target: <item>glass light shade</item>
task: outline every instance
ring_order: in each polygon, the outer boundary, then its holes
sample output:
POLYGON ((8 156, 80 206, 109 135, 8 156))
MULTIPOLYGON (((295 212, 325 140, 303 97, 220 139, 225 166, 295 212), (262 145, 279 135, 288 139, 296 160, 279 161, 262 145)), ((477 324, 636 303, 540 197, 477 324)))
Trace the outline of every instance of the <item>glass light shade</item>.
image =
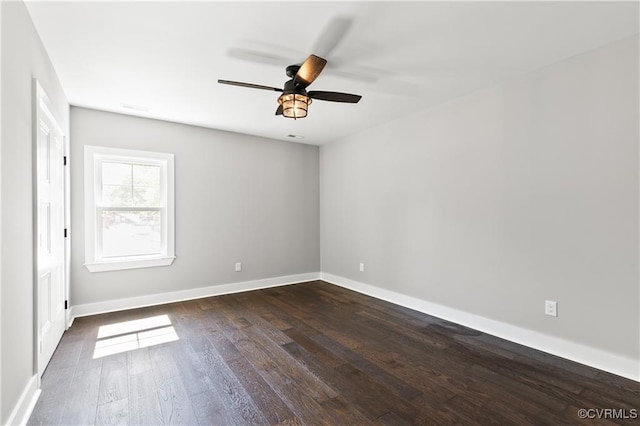
POLYGON ((300 94, 285 94, 278 97, 278 102, 283 108, 283 114, 285 117, 297 119, 298 118, 303 118, 307 116, 308 106, 312 101, 308 96, 300 94))

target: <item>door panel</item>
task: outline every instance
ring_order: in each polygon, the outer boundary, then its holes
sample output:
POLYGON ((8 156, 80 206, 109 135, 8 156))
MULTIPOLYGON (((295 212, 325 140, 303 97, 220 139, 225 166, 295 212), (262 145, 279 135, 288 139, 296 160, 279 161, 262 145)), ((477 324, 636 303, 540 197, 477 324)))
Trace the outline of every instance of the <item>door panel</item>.
POLYGON ((37 129, 36 134, 36 161, 37 233, 36 243, 37 247, 37 275, 38 339, 38 371, 41 376, 65 330, 65 316, 64 311, 65 289, 64 279, 65 255, 64 226, 65 215, 64 208, 64 170, 63 161, 64 151, 63 136, 59 126, 47 106, 46 97, 38 85, 37 129))

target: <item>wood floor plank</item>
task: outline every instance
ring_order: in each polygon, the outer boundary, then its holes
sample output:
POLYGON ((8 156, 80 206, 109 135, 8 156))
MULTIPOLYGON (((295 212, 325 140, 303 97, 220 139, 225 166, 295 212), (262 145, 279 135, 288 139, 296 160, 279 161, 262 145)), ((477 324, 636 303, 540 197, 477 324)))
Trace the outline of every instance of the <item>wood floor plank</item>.
POLYGON ((269 356, 279 369, 291 379, 307 390, 317 402, 320 402, 337 397, 338 393, 312 373, 296 360, 291 358, 283 348, 275 342, 271 340, 264 334, 260 330, 253 327, 249 327, 244 330, 245 334, 251 339, 269 356))
POLYGON ((76 364, 76 370, 84 370, 99 367, 103 364, 103 357, 96 357, 96 346, 98 330, 98 327, 93 327, 84 334, 82 345, 76 364))
POLYGON ((163 417, 158 397, 156 384, 151 370, 147 370, 136 374, 129 375, 129 416, 130 424, 135 425, 159 425, 163 424, 163 417))
POLYGON ((168 347, 177 363, 178 372, 182 379, 186 391, 188 395, 195 395, 213 389, 213 385, 202 364, 202 360, 189 344, 182 341, 168 347))
POLYGON ((127 353, 121 353, 106 357, 103 361, 101 373, 99 392, 98 404, 103 404, 128 398, 128 376, 127 353))
POLYGON ((150 371, 152 370, 151 360, 149 356, 149 348, 142 348, 126 352, 127 355, 128 373, 131 376, 150 371))
MULTIPOLYGON (((203 360, 203 365, 206 373, 210 378, 214 389, 223 400, 226 406, 232 408, 229 413, 234 419, 234 423, 255 424, 267 424, 266 420, 249 395, 228 366, 214 346, 209 343, 199 347, 197 351, 203 360)), ((204 333, 220 333, 217 331, 203 330, 204 333)))
MULTIPOLYGON (((369 360, 356 350, 351 349, 335 339, 338 335, 332 332, 328 327, 315 324, 321 331, 315 329, 307 326, 307 324, 301 323, 296 325, 297 329, 304 330, 305 334, 318 344, 330 351, 335 355, 361 370, 371 375, 393 392, 404 398, 408 399, 420 393, 421 391, 408 382, 401 379, 392 374, 386 369, 382 368, 377 364, 369 360)), ((411 376, 416 376, 415 371, 413 371, 411 376)))
MULTIPOLYGON (((581 365, 579 366, 596 372, 595 379, 588 382, 588 386, 605 385, 608 389, 617 389, 623 392, 640 397, 640 387, 637 382, 602 371, 597 370, 581 365)), ((576 362, 571 364, 577 364, 576 362)))
POLYGON ((435 350, 444 349, 451 345, 451 338, 428 332, 428 326, 417 321, 405 321, 399 322, 393 317, 379 311, 372 311, 361 310, 356 311, 357 319, 366 324, 371 324, 373 327, 391 330, 395 333, 403 336, 408 340, 415 342, 419 342, 420 346, 435 350))
POLYGON ((174 359, 174 353, 169 346, 164 345, 149 348, 149 356, 158 396, 158 400, 162 414, 163 424, 193 424, 197 423, 196 417, 182 379, 178 365, 180 362, 174 359))
POLYGON ((198 424, 201 425, 231 425, 236 424, 233 416, 228 411, 223 400, 222 399, 215 390, 210 390, 192 396, 191 398, 198 424))
POLYGON ((150 347, 148 352, 153 374, 157 383, 171 378, 180 376, 176 360, 174 360, 172 350, 164 346, 158 347, 150 347))
POLYGON ((129 419, 128 398, 121 399, 110 401, 97 406, 96 425, 115 426, 123 426, 129 424, 129 419))
POLYGON ((270 357, 257 344, 247 337, 241 331, 237 330, 232 334, 226 331, 224 335, 231 340, 242 354, 251 364, 254 368, 276 393, 286 404, 291 411, 304 423, 312 423, 332 424, 333 418, 330 414, 326 412, 313 396, 308 394, 306 389, 302 387, 279 369, 270 357))
POLYGON ((222 332, 210 332, 207 336, 209 341, 215 346, 224 361, 234 374, 238 380, 249 394, 256 405, 270 424, 295 423, 299 420, 286 405, 277 395, 235 346, 222 332))
POLYGON ((259 370, 263 378, 286 404, 291 411, 304 423, 309 424, 334 424, 334 417, 328 412, 312 397, 306 394, 303 389, 298 386, 282 373, 276 369, 270 370, 259 370))
POLYGON ((279 345, 283 345, 292 342, 291 338, 273 325, 269 322, 260 316, 250 312, 245 312, 243 317, 250 323, 258 328, 265 335, 270 339, 279 345))
POLYGON ((385 390, 371 377, 349 364, 345 364, 334 369, 339 373, 351 384, 350 394, 354 394, 356 389, 367 389, 367 392, 361 393, 359 397, 364 397, 370 401, 367 408, 363 414, 374 420, 388 412, 392 411, 397 415, 407 421, 421 423, 428 421, 415 406, 385 390))
MULTIPOLYGON (((346 415, 348 412, 349 422, 359 424, 366 423, 375 418, 381 416, 380 408, 384 412, 389 411, 384 407, 388 407, 387 403, 380 403, 370 392, 354 392, 356 384, 345 375, 339 371, 339 367, 346 365, 345 362, 333 368, 326 366, 312 354, 293 341, 283 346, 291 356, 303 364, 307 368, 328 384, 332 386, 340 395, 336 397, 322 402, 323 407, 330 407, 346 415)), ((380 390, 388 393, 388 390, 379 386, 380 390)))
POLYGON ((461 396, 456 396, 448 400, 444 405, 445 409, 462 419, 467 424, 473 424, 486 425, 490 424, 497 425, 506 425, 515 424, 497 412, 489 409, 485 406, 479 406, 461 396))
POLYGON ((226 361, 228 365, 243 386, 251 396, 255 404, 261 411, 263 415, 269 424, 286 424, 297 423, 299 420, 262 377, 255 370, 247 360, 243 356, 226 361))
MULTIPOLYGON (((292 339, 292 342, 304 348, 311 353, 323 364, 330 368, 334 368, 347 362, 346 360, 335 354, 320 344, 314 341, 310 336, 318 334, 314 331, 308 332, 301 332, 298 328, 292 328, 285 330, 286 334, 292 339)), ((287 350, 288 344, 283 346, 287 350)))
POLYGON ((159 403, 162 416, 163 424, 170 425, 192 425, 197 424, 196 416, 190 399, 179 376, 173 376, 162 378, 156 378, 156 385, 159 403))
POLYGON ((563 399, 559 400, 539 389, 532 387, 518 379, 512 380, 500 374, 497 370, 498 366, 495 366, 490 370, 479 365, 475 365, 467 370, 470 375, 481 377, 490 382, 498 385, 505 386, 508 382, 510 393, 523 396, 539 405, 545 409, 554 412, 559 412, 564 410, 567 405, 567 401, 563 399))
POLYGON ((288 303, 281 292, 276 291, 272 291, 264 294, 264 298, 270 303, 281 310, 288 315, 299 320, 301 320, 309 317, 310 313, 304 311, 298 307, 293 304, 288 303))
POLYGON ((440 425, 441 424, 465 424, 462 421, 461 416, 446 409, 442 401, 437 399, 433 399, 426 395, 422 394, 413 399, 411 402, 420 412, 426 420, 426 424, 440 425))
POLYGON ((363 425, 370 424, 366 416, 351 403, 341 396, 338 396, 329 400, 322 402, 321 405, 334 419, 332 423, 333 424, 363 425))
POLYGON ((412 425, 412 423, 408 422, 401 418, 396 415, 392 412, 388 412, 383 415, 377 418, 373 423, 377 425, 391 426, 406 425, 412 425))
MULTIPOLYGON (((220 355, 225 362, 242 357, 242 355, 238 349, 225 335, 222 329, 208 329, 203 335, 209 344, 213 344, 220 355)), ((236 329, 231 326, 224 326, 224 328, 233 335, 236 329)), ((247 338, 243 333, 241 338, 247 338)))
POLYGON ((96 420, 100 379, 102 366, 99 366, 91 369, 75 371, 73 379, 64 406, 60 420, 60 424, 77 425, 94 424, 96 420))
POLYGON ((56 349, 47 367, 46 368, 47 370, 60 369, 71 367, 75 368, 78 363, 80 355, 82 351, 84 343, 84 335, 80 335, 70 336, 65 333, 60 343, 56 349))
POLYGON ((270 313, 264 313, 260 315, 282 332, 285 331, 290 330, 293 328, 289 323, 273 314, 274 313, 268 312, 270 313))
POLYGON ((496 398, 488 402, 485 406, 487 409, 499 412, 503 417, 516 424, 534 424, 539 420, 540 410, 526 401, 518 400, 514 403, 512 399, 500 399, 496 398), (526 409, 522 409, 524 405, 526 409))
POLYGON ((208 299, 197 299, 196 301, 201 309, 204 310, 212 309, 213 307, 209 301, 208 299))
POLYGON ((320 281, 312 282, 78 318, 64 335, 42 379, 42 393, 29 420, 28 425, 109 424, 192 424, 215 425, 256 424, 395 424, 498 424, 502 425, 631 424, 631 420, 579 419, 579 408, 640 409, 640 384, 632 381, 482 333, 472 329, 320 281), (179 340, 168 342, 145 342, 149 347, 93 358, 98 332, 103 326, 156 317, 168 317, 179 340))

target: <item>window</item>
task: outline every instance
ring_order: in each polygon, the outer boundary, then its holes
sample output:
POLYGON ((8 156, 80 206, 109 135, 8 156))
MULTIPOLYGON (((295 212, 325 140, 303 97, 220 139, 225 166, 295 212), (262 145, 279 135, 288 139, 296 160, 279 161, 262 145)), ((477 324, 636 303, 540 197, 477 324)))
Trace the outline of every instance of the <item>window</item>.
POLYGON ((92 272, 170 265, 174 259, 174 195, 173 154, 160 153, 90 146, 85 146, 85 266, 92 272))

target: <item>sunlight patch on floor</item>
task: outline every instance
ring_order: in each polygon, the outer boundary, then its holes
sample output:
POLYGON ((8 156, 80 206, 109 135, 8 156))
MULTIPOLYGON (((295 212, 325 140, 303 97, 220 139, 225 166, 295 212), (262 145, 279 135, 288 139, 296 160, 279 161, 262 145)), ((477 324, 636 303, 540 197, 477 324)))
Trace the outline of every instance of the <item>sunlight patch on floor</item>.
POLYGON ((169 342, 180 340, 167 314, 157 316, 102 326, 99 329, 93 357, 94 359, 169 342))
POLYGON ((149 317, 136 320, 132 320, 113 324, 106 325, 99 327, 98 335, 98 339, 135 332, 149 329, 172 325, 168 315, 159 315, 157 316, 149 317))

